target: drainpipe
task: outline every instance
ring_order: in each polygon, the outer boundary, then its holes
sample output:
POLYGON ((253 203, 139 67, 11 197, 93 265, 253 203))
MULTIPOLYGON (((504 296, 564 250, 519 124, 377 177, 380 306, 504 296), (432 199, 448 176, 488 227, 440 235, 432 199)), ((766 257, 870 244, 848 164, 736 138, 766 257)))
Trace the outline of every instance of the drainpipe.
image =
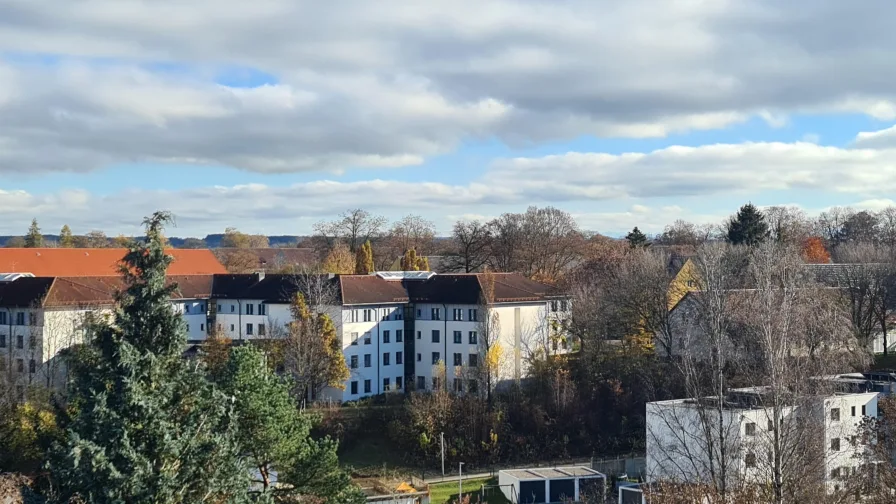
POLYGON ((447 326, 448 319, 447 314, 447 305, 443 303, 442 305, 443 309, 444 322, 443 337, 444 354, 445 371, 444 382, 443 386, 446 391, 448 390, 447 382, 448 374, 448 355, 447 348, 448 350, 447 341, 448 341, 447 326))
POLYGON ((238 309, 238 320, 239 336, 239 340, 242 344, 243 337, 242 311, 242 305, 241 300, 237 299, 238 309))
MULTIPOLYGON (((377 377, 377 388, 381 388, 382 384, 380 374, 381 368, 383 364, 381 360, 382 355, 380 349, 380 341, 381 337, 380 332, 380 322, 382 321, 379 317, 379 308, 377 308, 373 310, 374 312, 374 317, 377 318, 376 325, 376 339, 377 337, 376 349, 377 355, 376 353, 377 371, 376 375, 377 377)), ((381 394, 385 392, 385 391, 381 389, 381 394)))

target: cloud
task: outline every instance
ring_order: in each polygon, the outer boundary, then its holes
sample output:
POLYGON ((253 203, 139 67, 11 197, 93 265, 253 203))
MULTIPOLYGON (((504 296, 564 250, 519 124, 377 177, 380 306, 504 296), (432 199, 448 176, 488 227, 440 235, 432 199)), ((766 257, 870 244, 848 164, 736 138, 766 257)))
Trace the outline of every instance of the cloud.
POLYGON ((803 3, 772 0, 656 2, 652 0, 606 1, 497 0, 486 5, 470 0, 433 0, 412 6, 393 0, 378 2, 263 0, 259 2, 175 0, 14 1, 5 3, 0 21, 0 46, 8 52, 0 65, 1 171, 86 171, 117 163, 168 161, 226 165, 257 172, 334 171, 367 166, 381 167, 415 165, 431 156, 451 151, 467 138, 497 138, 512 145, 593 135, 608 137, 653 137, 697 129, 717 129, 758 116, 778 128, 794 113, 856 112, 896 120, 896 68, 889 63, 896 36, 887 23, 896 15, 896 3, 880 0, 861 8, 839 0, 816 0, 808 10, 803 3), (234 66, 274 76, 267 85, 246 89, 215 84, 215 76, 234 66))

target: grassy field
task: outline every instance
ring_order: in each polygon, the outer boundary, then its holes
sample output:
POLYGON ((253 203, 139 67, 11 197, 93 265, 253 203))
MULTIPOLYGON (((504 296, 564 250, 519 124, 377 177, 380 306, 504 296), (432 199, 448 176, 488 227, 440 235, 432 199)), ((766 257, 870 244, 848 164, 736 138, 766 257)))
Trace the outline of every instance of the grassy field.
MULTIPOLYGON (((445 504, 458 501, 458 481, 449 482, 434 484, 430 484, 430 500, 431 504, 445 504)), ((463 480, 463 496, 470 495, 472 503, 479 502, 480 494, 480 490, 483 484, 492 485, 497 484, 496 478, 487 478, 483 479, 463 480)), ((496 487, 490 491, 487 502, 490 504, 505 504, 507 501, 496 487)))

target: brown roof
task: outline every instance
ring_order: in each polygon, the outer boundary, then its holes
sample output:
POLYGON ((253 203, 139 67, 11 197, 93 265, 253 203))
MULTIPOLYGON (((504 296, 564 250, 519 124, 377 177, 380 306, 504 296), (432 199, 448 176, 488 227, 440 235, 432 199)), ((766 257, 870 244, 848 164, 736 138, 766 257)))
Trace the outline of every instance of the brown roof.
MULTIPOLYGON (((9 283, 0 285, 0 306, 13 307, 28 307, 41 306, 46 308, 80 306, 90 307, 111 305, 115 302, 117 293, 126 286, 120 277, 104 276, 93 276, 91 277, 24 277, 9 283)), ((177 283, 177 288, 172 294, 172 299, 201 299, 210 297, 214 277, 210 275, 176 275, 167 277, 167 284, 177 283)))
MULTIPOLYGON (((67 276, 71 277, 92 276, 119 276, 118 263, 125 255, 128 250, 121 248, 0 248, 0 273, 30 273, 38 277, 67 276)), ((226 273, 226 269, 209 249, 170 249, 166 251, 175 258, 167 272, 172 275, 188 275, 226 273)))
POLYGON ((341 300, 344 305, 389 303, 402 303, 408 301, 408 293, 400 281, 387 281, 379 277, 371 275, 340 275, 339 279, 341 300))

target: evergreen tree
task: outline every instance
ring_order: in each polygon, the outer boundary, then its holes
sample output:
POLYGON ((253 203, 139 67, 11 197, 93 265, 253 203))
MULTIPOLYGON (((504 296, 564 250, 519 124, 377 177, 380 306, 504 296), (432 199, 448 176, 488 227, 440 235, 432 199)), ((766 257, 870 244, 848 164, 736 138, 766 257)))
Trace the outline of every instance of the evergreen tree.
POLYGON ((68 502, 73 499, 96 504, 129 502, 178 503, 248 503, 248 470, 242 460, 233 401, 207 379, 199 363, 185 361, 181 356, 186 340, 184 322, 171 308, 170 297, 177 285, 166 285, 166 270, 172 259, 162 248, 162 228, 171 216, 161 211, 146 220, 147 242, 132 242, 120 269, 128 287, 120 294, 112 322, 98 320, 90 325, 91 342, 75 350, 71 363, 70 414, 62 419, 66 439, 53 447, 47 466, 55 502, 68 502))
POLYGON ((357 488, 352 485, 349 476, 339 468, 336 452, 337 444, 328 438, 314 440, 309 436, 317 417, 299 411, 297 405, 290 392, 290 383, 272 372, 265 362, 264 352, 252 346, 238 346, 231 350, 230 357, 217 380, 226 394, 235 398, 236 409, 240 422, 239 442, 250 463, 257 471, 263 493, 275 492, 279 495, 312 496, 334 503, 362 503, 366 500, 357 488), (273 470, 277 470, 277 481, 290 486, 272 489, 272 477, 273 470))
POLYGON ((740 208, 736 215, 730 219, 727 228, 727 238, 730 243, 737 245, 741 245, 754 246, 765 241, 769 235, 769 230, 763 214, 753 204, 749 203, 740 208))
POLYGON ((631 248, 638 248, 645 247, 649 246, 648 237, 642 233, 636 225, 633 230, 626 235, 625 239, 628 241, 631 248))
POLYGON ((60 232, 59 241, 59 246, 63 248, 73 248, 75 243, 74 242, 74 238, 71 231, 70 227, 66 224, 62 228, 60 232))
POLYGON ((356 255, 355 274, 364 275, 368 274, 374 271, 375 269, 373 258, 372 246, 368 239, 358 250, 356 255))
POLYGON ((28 231, 25 237, 25 248, 38 248, 43 247, 43 238, 38 225, 37 218, 33 219, 28 231))
POLYGON ((402 271, 429 271, 429 265, 428 258, 424 256, 417 256, 416 251, 414 248, 407 250, 401 260, 400 265, 402 271))

